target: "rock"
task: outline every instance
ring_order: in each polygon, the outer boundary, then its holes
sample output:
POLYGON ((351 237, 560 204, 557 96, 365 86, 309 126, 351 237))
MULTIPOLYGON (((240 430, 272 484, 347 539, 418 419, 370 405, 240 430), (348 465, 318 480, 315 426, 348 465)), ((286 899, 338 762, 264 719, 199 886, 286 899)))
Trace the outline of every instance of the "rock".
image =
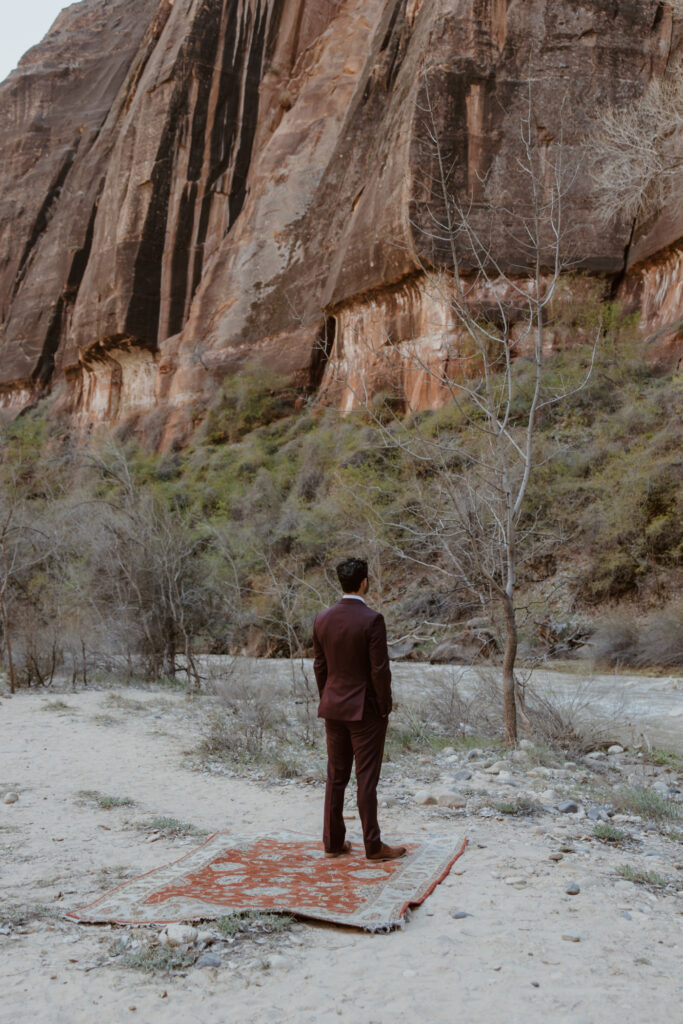
POLYGON ((289 966, 289 960, 285 956, 276 953, 269 955, 268 959, 270 967, 275 969, 280 968, 284 968, 289 966))
POLYGON ((550 806, 554 805, 557 799, 557 794, 555 790, 551 789, 548 789, 543 791, 540 795, 540 799, 541 803, 545 805, 550 806))
POLYGON ((612 755, 624 753, 624 749, 621 745, 615 744, 609 747, 607 751, 607 755, 612 755))
POLYGON ((608 821, 610 816, 614 813, 612 808, 602 805, 598 806, 594 805, 587 810, 587 817, 593 821, 600 821, 604 822, 608 821))
POLYGON ((462 665, 471 665, 477 657, 480 652, 480 645, 478 646, 447 640, 437 645, 432 652, 430 656, 430 662, 433 664, 448 664, 452 663, 462 665))
MULTIPOLYGON (((424 103, 424 90, 436 98, 435 129, 454 158, 454 181, 484 180, 490 153, 505 168, 514 168, 518 131, 507 111, 524 102, 520 66, 547 84, 537 97, 539 124, 552 120, 558 107, 559 76, 576 84, 563 127, 574 139, 594 109, 640 96, 668 56, 667 19, 653 29, 652 3, 622 5, 615 19, 613 3, 581 4, 555 0, 542 18, 535 3, 497 4, 496 14, 482 19, 480 2, 406 5, 404 14, 388 23, 386 0, 367 0, 358 19, 343 5, 310 0, 281 0, 277 4, 175 3, 150 0, 87 0, 60 13, 49 33, 2 85, 0 153, 0 236, 6 241, 0 271, 2 401, 16 412, 31 406, 42 388, 66 387, 65 404, 85 424, 106 418, 111 423, 158 408, 174 415, 178 434, 196 406, 211 399, 216 383, 259 350, 266 365, 281 364, 315 387, 319 378, 308 367, 326 322, 319 311, 334 307, 337 338, 352 337, 361 323, 377 322, 377 333, 364 339, 371 353, 399 305, 396 344, 409 343, 431 309, 419 271, 432 252, 431 232, 420 227, 442 213, 421 202, 423 125, 412 113, 424 103), (465 110, 461 103, 481 87, 478 69, 485 53, 487 89, 465 110), (364 89, 362 123, 354 115, 364 89), (423 79, 425 46, 432 59, 423 79), (370 45, 380 32, 384 45, 370 45)), ((631 229, 625 220, 605 228, 580 213, 590 206, 594 185, 583 168, 568 200, 567 219, 581 225, 573 245, 599 275, 619 271, 631 229)), ((638 232, 630 257, 638 264, 679 237, 666 210, 651 231, 638 232)), ((675 268, 662 278, 657 262, 658 316, 670 323, 667 298, 675 268)), ((498 258, 504 270, 520 264, 509 225, 498 258)), ((372 357, 359 353, 349 370, 354 381, 372 378, 372 357)), ((417 381, 417 408, 429 403, 429 375, 417 381)), ((467 622, 465 636, 488 635, 486 618, 467 622)))
POLYGON ((450 910, 450 915, 452 918, 457 920, 464 919, 473 915, 467 912, 454 910, 450 910))
POLYGON ((513 778, 512 773, 506 770, 500 770, 498 773, 498 780, 501 782, 510 782, 513 778))
POLYGON ((497 775, 499 774, 501 770, 506 770, 508 767, 507 762, 503 761, 496 761, 488 767, 484 769, 486 774, 497 775))
POLYGON ((567 884, 565 889, 565 893, 569 895, 577 895, 581 892, 579 885, 575 882, 571 882, 567 884))
POLYGON ((213 953, 202 953, 196 962, 196 967, 203 968, 211 967, 216 968, 220 967, 222 962, 220 957, 213 953))
POLYGON ((438 794, 437 801, 438 805, 441 806, 453 809, 460 809, 465 808, 467 804, 467 799, 456 793, 447 792, 438 794))
POLYGON ((196 941, 205 945, 211 945, 216 941, 216 937, 214 933, 208 930, 199 930, 196 941))
POLYGON ((441 752, 442 756, 449 757, 455 754, 455 750, 452 746, 448 746, 443 748, 441 752))
POLYGON ((532 751, 535 749, 535 745, 532 740, 527 739, 523 739, 519 741, 518 746, 521 750, 528 751, 532 751))
POLYGON ((505 884, 513 886, 524 886, 528 883, 526 879, 518 876, 512 876, 504 878, 505 884))
POLYGON ((552 852, 549 856, 550 861, 558 862, 563 859, 563 854, 560 852, 552 852))
POLYGON ((474 760, 483 756, 483 750, 480 748, 472 748, 467 752, 465 759, 468 763, 474 760))
POLYGON ((159 940, 162 945, 178 946, 179 945, 189 945, 195 942, 198 936, 198 929, 190 925, 178 924, 168 924, 159 935, 159 940))
POLYGON ((472 777, 472 773, 468 768, 463 768, 454 773, 454 779, 457 781, 469 781, 472 777))
POLYGON ((418 805, 433 805, 437 803, 437 799, 433 794, 426 790, 421 790, 416 793, 414 799, 418 805))
POLYGON ((8 805, 16 803, 19 799, 18 795, 14 792, 7 792, 3 798, 3 803, 8 805))
POLYGON ((620 916, 625 919, 628 920, 632 920, 632 918, 631 914, 627 911, 621 911, 621 912, 620 916))
POLYGON ((578 813, 580 809, 580 805, 575 801, 568 799, 561 801, 556 805, 558 811, 563 814, 578 813))
POLYGON ((565 941, 577 943, 581 941, 579 934, 565 933, 567 934, 562 934, 561 938, 565 941))
POLYGON ((586 754, 586 758, 593 760, 602 760, 606 758, 605 752, 600 750, 596 750, 586 754))

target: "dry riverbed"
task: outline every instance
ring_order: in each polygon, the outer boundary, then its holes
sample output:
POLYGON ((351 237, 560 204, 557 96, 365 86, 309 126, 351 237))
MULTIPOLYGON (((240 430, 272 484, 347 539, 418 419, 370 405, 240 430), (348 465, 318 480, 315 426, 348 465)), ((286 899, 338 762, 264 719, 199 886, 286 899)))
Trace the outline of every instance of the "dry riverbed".
MULTIPOLYGON (((0 913, 0 1021, 15 1024, 142 1021, 317 1022, 520 1022, 642 1022, 679 1020, 683 998, 681 964, 683 863, 680 759, 660 757, 658 766, 634 750, 564 761, 530 745, 511 756, 490 747, 405 752, 386 765, 381 788, 383 830, 388 840, 432 834, 467 834, 470 847, 451 873, 401 931, 379 936, 305 922, 245 921, 207 924, 180 947, 159 946, 157 929, 77 925, 60 916, 129 878, 179 857, 213 830, 266 831, 286 827, 317 835, 324 797, 317 754, 304 778, 277 779, 266 766, 244 767, 199 752, 217 710, 216 699, 172 691, 117 688, 65 694, 25 693, 0 701, 0 846, 2 886, 0 913)), ((348 801, 349 829, 358 832, 352 798, 348 801)))

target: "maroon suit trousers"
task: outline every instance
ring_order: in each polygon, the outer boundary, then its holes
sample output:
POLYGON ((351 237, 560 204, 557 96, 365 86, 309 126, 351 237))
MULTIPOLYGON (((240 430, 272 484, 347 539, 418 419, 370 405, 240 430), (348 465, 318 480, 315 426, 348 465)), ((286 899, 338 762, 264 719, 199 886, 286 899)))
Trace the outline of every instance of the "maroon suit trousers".
POLYGON ((357 786, 357 804, 362 825, 366 856, 376 852, 381 848, 381 838, 377 815, 377 786, 380 775, 388 719, 368 709, 361 721, 343 721, 332 719, 325 719, 328 759, 324 817, 323 844, 326 852, 336 852, 342 849, 346 832, 343 815, 344 795, 355 759, 357 786))

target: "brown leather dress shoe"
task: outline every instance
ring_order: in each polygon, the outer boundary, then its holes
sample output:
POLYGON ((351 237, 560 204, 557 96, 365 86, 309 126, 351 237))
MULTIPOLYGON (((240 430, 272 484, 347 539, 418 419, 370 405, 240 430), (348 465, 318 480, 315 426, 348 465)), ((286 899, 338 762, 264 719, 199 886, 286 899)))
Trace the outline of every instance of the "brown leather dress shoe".
POLYGON ((366 855, 366 859, 370 861, 387 861, 397 859, 403 857, 408 852, 405 846, 397 846, 393 847, 382 843, 379 850, 372 854, 366 855))
POLYGON ((341 850, 337 851, 325 851, 325 856, 331 858, 339 857, 352 851, 352 845, 349 841, 345 841, 341 850))

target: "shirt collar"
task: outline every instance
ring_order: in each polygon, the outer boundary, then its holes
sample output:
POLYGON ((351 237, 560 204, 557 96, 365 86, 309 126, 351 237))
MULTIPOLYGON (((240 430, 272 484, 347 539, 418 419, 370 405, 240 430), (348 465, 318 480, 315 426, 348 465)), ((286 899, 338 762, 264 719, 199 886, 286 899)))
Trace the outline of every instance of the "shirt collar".
POLYGON ((343 594, 341 599, 351 599, 358 600, 365 604, 364 598, 360 595, 348 594, 343 594))

